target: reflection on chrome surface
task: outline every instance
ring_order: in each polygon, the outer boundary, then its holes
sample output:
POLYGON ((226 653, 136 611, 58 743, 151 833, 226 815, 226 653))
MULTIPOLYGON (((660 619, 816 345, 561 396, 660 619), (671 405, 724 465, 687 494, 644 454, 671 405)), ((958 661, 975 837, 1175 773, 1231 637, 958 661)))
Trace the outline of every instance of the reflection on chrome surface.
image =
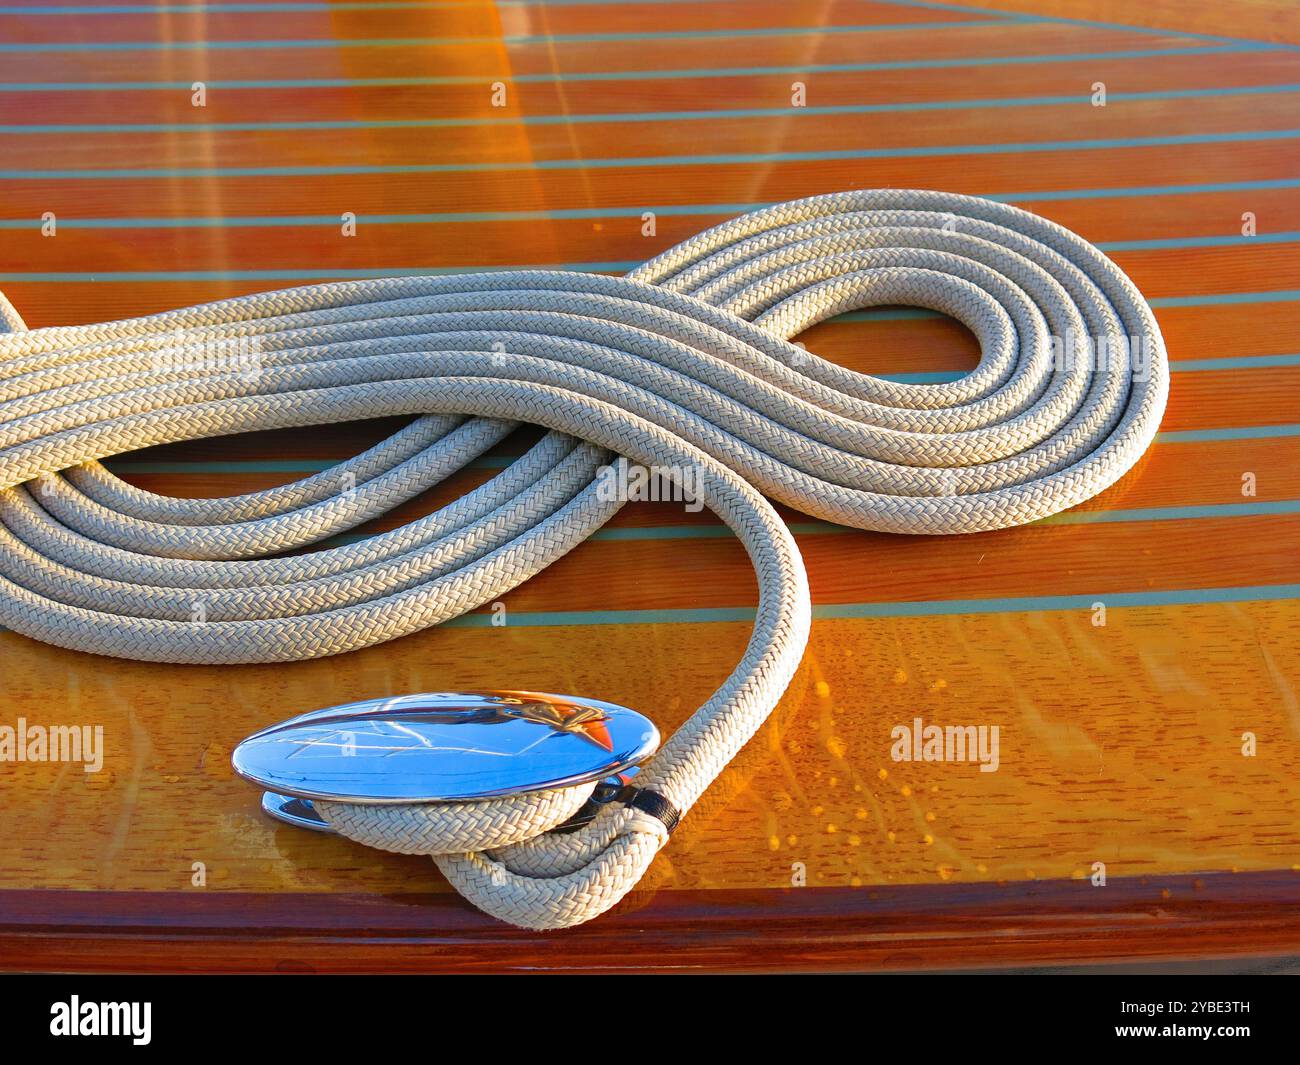
MULTIPOLYGON (((635 711, 599 700, 537 692, 508 690, 426 693, 363 701, 303 714, 249 736, 235 750, 231 761, 238 774, 282 797, 365 803, 400 803, 472 800, 574 785, 615 775, 647 758, 658 747, 659 735, 653 723, 635 711)), ((283 821, 303 811, 293 808, 287 817, 263 805, 283 821)))

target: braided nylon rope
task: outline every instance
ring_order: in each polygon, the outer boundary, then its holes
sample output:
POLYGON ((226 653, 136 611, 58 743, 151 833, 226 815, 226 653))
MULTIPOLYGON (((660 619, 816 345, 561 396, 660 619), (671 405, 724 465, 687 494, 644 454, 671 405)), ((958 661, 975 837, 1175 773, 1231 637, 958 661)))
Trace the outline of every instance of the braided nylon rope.
MULTIPOLYGON (((695 492, 738 536, 756 568, 761 596, 745 657, 715 694, 673 735, 636 780, 686 812, 764 720, 789 683, 807 640, 811 607, 798 548, 764 495, 820 518, 869 530, 939 534, 983 531, 1036 520, 1092 497, 1128 471, 1154 438, 1169 383, 1163 343, 1150 308, 1126 275, 1091 244, 1060 226, 1007 205, 935 191, 874 190, 813 197, 758 211, 702 232, 621 278, 543 270, 317 284, 108 324, 28 330, 0 297, 0 358, 0 623, 42 641, 101 654, 172 663, 272 662, 332 655, 408 634, 495 599, 583 541, 622 505, 597 490, 596 475, 613 450, 640 464, 694 471, 695 492), (353 460, 284 487, 224 499, 188 500, 157 496, 123 483, 96 460, 146 446, 247 431, 394 415, 419 415, 408 427, 353 460), (979 338, 983 354, 975 371, 950 385, 894 384, 828 364, 787 340, 812 324, 847 310, 882 304, 914 304, 957 317, 979 338), (312 554, 266 558, 343 532, 417 495, 502 439, 520 421, 552 430, 505 472, 451 505, 394 531, 312 554)), ((559 928, 586 921, 614 905, 639 879, 668 835, 658 818, 614 802, 577 832, 550 833, 588 799, 590 785, 476 802, 383 807, 319 802, 319 813, 344 835, 386 849, 431 855, 454 886, 488 913, 525 928, 559 928)))

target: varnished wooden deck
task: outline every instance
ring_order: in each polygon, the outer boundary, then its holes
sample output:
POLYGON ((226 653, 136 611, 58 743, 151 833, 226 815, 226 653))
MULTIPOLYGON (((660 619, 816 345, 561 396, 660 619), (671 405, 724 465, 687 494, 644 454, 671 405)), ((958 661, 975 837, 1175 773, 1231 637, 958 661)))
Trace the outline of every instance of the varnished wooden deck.
MULTIPOLYGON (((1171 402, 1160 439, 1136 472, 1085 508, 1035 526, 966 538, 894 538, 829 527, 789 513, 808 564, 817 616, 805 665, 772 721, 690 815, 632 899, 588 927, 543 937, 503 928, 461 903, 427 862, 270 824, 228 766, 234 742, 293 712, 388 692, 503 686, 586 693, 643 709, 669 732, 713 690, 740 656, 756 589, 742 551, 712 517, 636 504, 593 540, 507 597, 507 627, 479 615, 361 653, 284 667, 164 667, 81 656, 0 632, 1 723, 102 723, 109 750, 99 775, 68 765, 0 764, 0 967, 70 969, 914 968, 1300 952, 1300 586, 1296 575, 1300 526, 1300 36, 1286 4, 1176 4, 1009 3, 1007 13, 948 4, 796 1, 779 3, 308 4, 258 12, 240 4, 100 4, 96 14, 0 5, 0 285, 32 326, 99 320, 312 280, 519 264, 620 271, 707 225, 764 202, 859 186, 929 187, 996 196, 1052 217, 1106 248, 1153 301, 1174 363, 1171 402), (891 761, 890 728, 915 719, 1001 726, 1001 769, 891 761), (807 84, 808 107, 790 108, 791 82, 807 84), (207 108, 190 106, 193 82, 207 82, 207 108), (508 107, 491 107, 492 82, 506 83, 508 107), (357 236, 339 235, 344 211, 359 216, 357 236), (642 237, 642 211, 657 212, 657 234, 642 237), (1094 82, 1106 83, 1108 106, 1090 105, 1094 82), (1257 216, 1258 236, 1241 236, 1243 212, 1257 216), (1093 862, 1105 862, 1108 886, 1092 886, 1093 862), (57 216, 57 237, 41 236, 43 213, 57 216)), ((394 428, 388 422, 199 442, 121 457, 109 465, 142 487, 175 494, 226 495, 282 482, 342 459, 394 428)), ((856 369, 926 381, 974 365, 975 343, 959 326, 931 315, 877 311, 822 325, 803 337, 811 349, 856 369)), ((478 484, 527 442, 527 434, 374 527, 392 527, 478 484)))

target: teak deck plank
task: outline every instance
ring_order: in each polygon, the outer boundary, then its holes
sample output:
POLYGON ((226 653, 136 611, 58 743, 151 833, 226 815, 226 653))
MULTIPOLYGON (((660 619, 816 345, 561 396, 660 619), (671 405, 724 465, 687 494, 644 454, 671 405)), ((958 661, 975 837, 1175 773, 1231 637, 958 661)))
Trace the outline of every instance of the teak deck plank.
MULTIPOLYGON (((479 611, 442 627, 340 658, 278 666, 172 667, 87 657, 0 631, 1 722, 103 724, 106 766, 0 763, 0 969, 340 971, 926 969, 1300 952, 1300 582, 1300 229, 1299 39, 1285 4, 1012 0, 986 5, 750 0, 729 4, 562 4, 288 12, 0 13, 0 286, 33 326, 111 319, 327 278, 515 265, 619 271, 749 206, 849 187, 919 186, 997 196, 1053 218, 1106 248, 1154 302, 1175 372, 1163 433, 1132 475, 1074 512, 1030 527, 962 538, 901 538, 830 528, 785 508, 809 568, 816 617, 807 657, 772 720, 708 792, 623 906, 583 928, 541 936, 506 928, 461 903, 427 859, 392 855, 268 822, 228 761, 239 738, 289 714, 388 692, 507 686, 590 694, 640 708, 669 733, 723 680, 743 651, 756 587, 741 547, 713 517, 659 504, 630 504, 596 538, 507 596, 504 628, 479 611), (1000 768, 892 761, 892 727, 924 723, 999 725, 1000 768), (789 108, 794 80, 808 84, 809 112, 789 108), (189 104, 196 80, 210 83, 207 108, 189 104), (489 105, 495 80, 509 84, 507 108, 489 105), (341 212, 358 214, 357 237, 340 235, 341 212), (1104 108, 1088 101, 1098 80, 1112 96, 1104 108), (58 217, 57 237, 40 234, 45 211, 58 217)), ((393 420, 176 444, 108 461, 133 484, 175 495, 224 496, 281 483, 348 457, 402 424, 393 420)), ((850 368, 889 375, 955 374, 976 364, 974 339, 956 322, 882 309, 819 325, 799 339, 850 368)), ((537 437, 524 429, 481 461, 361 531, 393 528, 481 483, 537 437)))

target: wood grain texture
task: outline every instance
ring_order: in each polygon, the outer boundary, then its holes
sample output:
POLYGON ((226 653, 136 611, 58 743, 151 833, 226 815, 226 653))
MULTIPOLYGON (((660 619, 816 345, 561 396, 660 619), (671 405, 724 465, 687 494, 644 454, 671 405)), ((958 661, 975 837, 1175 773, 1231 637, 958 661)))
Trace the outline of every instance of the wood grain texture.
MULTIPOLYGON (((1291 868, 1296 862, 1300 803, 1289 784, 1300 769, 1300 716, 1288 667, 1300 622, 1300 601, 1116 609, 1096 628, 1090 609, 945 616, 817 620, 802 671, 774 719, 706 795, 647 875, 646 888, 765 888, 787 885, 800 861, 812 886, 1070 878, 1104 861, 1111 875, 1291 868), (971 764, 894 762, 890 730, 919 716, 927 723, 998 725, 1001 767, 987 774, 971 764), (1259 753, 1243 757, 1242 734, 1255 734, 1259 753)), ((649 712, 664 731, 676 727, 720 682, 740 654, 748 631, 744 623, 440 628, 340 658, 288 665, 186 668, 106 660, 87 671, 83 657, 2 634, 10 710, 33 723, 92 721, 105 726, 104 771, 86 775, 78 765, 6 765, 6 817, 24 828, 0 839, 0 887, 172 891, 189 886, 193 862, 203 862, 209 890, 427 891, 441 885, 428 860, 394 856, 263 820, 254 789, 232 775, 228 754, 238 738, 291 712, 388 691, 444 690, 501 683, 504 662, 511 682, 533 689, 588 692, 649 712)))
MULTIPOLYGON (((742 654, 756 587, 740 546, 712 517, 659 504, 631 505, 590 542, 506 597, 504 628, 483 614, 339 659, 263 667, 172 667, 90 658, 0 632, 1 724, 102 724, 107 748, 100 774, 70 764, 0 763, 0 969, 363 971, 630 970, 909 969, 1300 952, 1300 588, 1299 139, 1293 138, 1300 53, 1251 43, 1290 40, 1286 13, 1265 1, 1146 5, 1006 0, 1046 21, 909 3, 735 2, 416 9, 1 16, 0 121, 0 285, 33 326, 114 318, 334 276, 514 265, 587 264, 616 271, 750 205, 852 187, 915 186, 997 195, 1058 220, 1106 248, 1154 302, 1176 372, 1161 437, 1131 476, 1062 519, 970 538, 898 538, 830 528, 786 508, 810 572, 817 616, 804 666, 768 725, 705 795, 626 905, 589 926, 546 937, 505 929, 460 903, 426 859, 391 855, 267 822, 228 761, 245 734, 295 712, 388 692, 503 686, 587 693, 643 709, 669 732, 711 693, 742 654), (891 729, 925 723, 999 727, 1000 768, 893 760, 891 729), (807 83, 810 110, 789 111, 792 81, 807 83), (212 84, 207 108, 189 105, 193 80, 212 84), (491 81, 509 82, 508 107, 490 106, 491 81), (335 218, 356 211, 359 235, 344 239, 335 218), (1113 95, 1104 109, 1088 103, 1096 80, 1113 95), (44 211, 61 220, 56 238, 38 232, 44 211), (1261 239, 1241 236, 1248 211, 1261 239)), ((391 420, 175 444, 109 461, 134 484, 163 493, 217 497, 285 482, 356 453, 402 424, 391 420)), ((972 368, 976 342, 954 321, 882 310, 816 326, 800 339, 826 358, 867 373, 932 374, 972 368)), ((476 464, 358 532, 394 528, 483 483, 538 436, 525 428, 476 464)))
MULTIPOLYGON (((1111 21, 1163 30, 1223 35, 1233 37, 1300 44, 1300 13, 1289 0, 1238 0, 1221 4, 1187 3, 1182 0, 1153 0, 1137 5, 1121 0, 1007 0, 998 4, 1001 10, 1101 22, 1111 21)), ((952 9, 984 7, 975 0, 955 0, 947 6, 952 9)))
POLYGON ((1096 962, 1168 961, 1180 958, 1179 944, 1194 939, 1203 955, 1245 960, 1276 953, 1276 946, 1261 954, 1260 944, 1294 943, 1300 928, 1293 877, 1274 874, 1216 874, 1199 877, 1141 878, 1111 881, 1104 890, 1061 881, 960 888, 797 889, 737 892, 705 891, 630 897, 622 909, 561 936, 538 937, 493 922, 445 895, 270 894, 209 896, 120 894, 101 897, 110 919, 90 917, 79 893, 13 892, 0 895, 0 956, 25 969, 127 972, 149 969, 177 972, 332 973, 637 973, 923 971, 1096 962))

